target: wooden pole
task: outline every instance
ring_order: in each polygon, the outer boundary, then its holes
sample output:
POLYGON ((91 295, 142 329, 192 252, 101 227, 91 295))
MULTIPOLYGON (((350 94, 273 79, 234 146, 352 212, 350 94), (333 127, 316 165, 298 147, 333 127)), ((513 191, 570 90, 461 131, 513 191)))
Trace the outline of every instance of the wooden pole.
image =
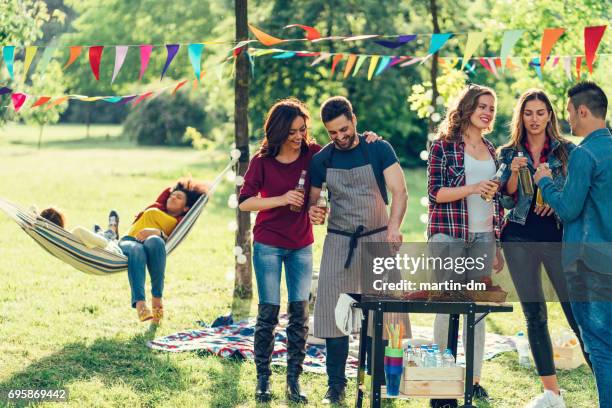
MULTIPOLYGON (((237 165, 237 174, 241 176, 245 174, 249 161, 248 132, 248 99, 250 64, 247 54, 247 46, 244 46, 236 57, 235 84, 235 140, 236 148, 241 151, 241 156, 237 165)), ((234 297, 245 299, 252 298, 251 244, 251 233, 250 212, 241 212, 237 207, 236 214, 238 228, 235 241, 237 246, 241 247, 246 258, 246 264, 235 263, 235 274, 234 297)), ((248 0, 235 0, 236 38, 237 42, 248 39, 248 0)), ((236 186, 236 193, 238 196, 240 187, 236 186)))

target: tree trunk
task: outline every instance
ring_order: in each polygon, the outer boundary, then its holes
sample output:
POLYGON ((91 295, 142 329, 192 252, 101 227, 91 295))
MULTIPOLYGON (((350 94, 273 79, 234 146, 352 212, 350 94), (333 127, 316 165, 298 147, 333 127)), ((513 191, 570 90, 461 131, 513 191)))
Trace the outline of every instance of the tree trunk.
MULTIPOLYGON (((437 87, 438 63, 438 59, 435 54, 432 58, 432 62, 430 74, 431 74, 432 92, 432 106, 435 108, 437 104, 437 99, 439 95, 437 87)), ((432 18, 433 29, 433 33, 440 33, 440 29, 438 21, 437 8, 436 0, 430 0, 430 11, 432 18)), ((435 129, 435 125, 430 117, 428 126, 429 132, 427 133, 433 133, 435 129)), ((429 146, 429 138, 426 145, 429 146)))
POLYGON ((41 149, 42 139, 43 130, 44 126, 44 122, 43 124, 40 124, 39 129, 38 147, 39 151, 41 149))
MULTIPOLYGON (((235 140, 236 148, 242 152, 237 167, 237 174, 241 176, 245 174, 249 161, 248 134, 248 96, 250 65, 247 54, 247 46, 244 46, 236 58, 235 93, 235 140)), ((252 298, 251 244, 251 236, 250 213, 240 211, 237 207, 236 212, 238 227, 235 244, 243 249, 243 253, 246 257, 246 264, 235 263, 235 275, 234 296, 245 299, 252 298)), ((236 42, 248 39, 247 10, 248 0, 235 0, 236 36, 236 42)), ((236 186, 236 193, 238 196, 240 187, 236 186)))

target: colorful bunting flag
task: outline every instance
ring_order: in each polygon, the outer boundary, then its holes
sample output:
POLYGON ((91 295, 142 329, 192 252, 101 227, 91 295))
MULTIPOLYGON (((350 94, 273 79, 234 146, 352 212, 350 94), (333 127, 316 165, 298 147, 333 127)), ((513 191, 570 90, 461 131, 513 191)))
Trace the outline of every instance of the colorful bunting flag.
POLYGON ((201 56, 204 48, 204 44, 188 44, 188 55, 197 80, 200 81, 201 65, 201 56))
POLYGON ((71 46, 70 48, 70 52, 69 59, 65 66, 63 68, 64 70, 68 68, 69 66, 73 64, 80 55, 82 51, 82 47, 80 46, 71 46))
POLYGON ((420 62, 425 58, 419 57, 412 57, 409 60, 401 64, 400 67, 406 67, 420 62))
POLYGON ((102 54, 105 46, 90 46, 89 49, 89 60, 91 69, 94 76, 99 81, 99 69, 101 61, 102 54))
POLYGON ((121 68, 125 60, 126 56, 128 52, 128 46, 116 46, 115 49, 115 62, 114 69, 111 81, 111 85, 113 83, 121 68))
POLYGON ((270 46, 275 45, 284 41, 284 40, 274 37, 262 31, 250 24, 249 23, 249 27, 252 33, 254 34, 258 41, 259 41, 265 46, 270 46))
POLYGON ((111 96, 113 97, 108 97, 101 99, 103 100, 110 103, 116 103, 121 101, 122 99, 122 97, 120 96, 111 96))
POLYGON ((567 78, 571 81, 572 80, 571 67, 571 57, 567 56, 569 57, 564 57, 564 69, 566 73, 567 78))
POLYGON ((447 41, 452 37, 452 33, 434 33, 436 34, 432 34, 428 54, 431 55, 435 54, 438 50, 442 48, 447 41))
POLYGON ((331 57, 331 54, 326 52, 322 52, 319 57, 318 57, 312 62, 310 66, 314 66, 318 64, 324 60, 329 59, 327 58, 331 57))
POLYGON ((45 110, 49 110, 55 106, 59 105, 69 99, 69 96, 63 96, 50 103, 46 106, 45 110))
POLYGON ((139 103, 153 95, 153 93, 154 92, 150 91, 138 96, 138 98, 133 102, 132 107, 133 107, 137 106, 139 103))
POLYGON ((333 77, 334 74, 337 66, 339 62, 343 59, 343 54, 335 54, 332 61, 332 65, 330 77, 333 77))
POLYGON ((0 96, 3 95, 12 93, 12 89, 8 87, 0 87, 0 96))
POLYGON ((180 82, 173 88, 172 95, 174 96, 179 89, 187 83, 187 80, 185 80, 180 82))
POLYGON ((367 58, 367 55, 359 55, 359 56, 355 65, 355 68, 353 72, 352 76, 355 77, 367 58))
POLYGON ((27 94, 21 93, 16 92, 11 95, 11 97, 15 112, 18 112, 23 105, 27 98, 27 94))
POLYGON ((308 26, 299 24, 292 24, 284 27, 284 29, 296 27, 302 28, 306 33, 306 39, 310 40, 311 41, 321 38, 321 35, 318 30, 313 27, 308 26))
POLYGON ((51 98, 50 96, 40 96, 31 107, 37 107, 43 105, 48 102, 51 98))
POLYGON ((581 75, 582 56, 578 56, 577 58, 576 56, 576 71, 577 81, 580 81, 581 75))
POLYGON ((272 58, 277 59, 286 59, 294 57, 296 54, 296 52, 288 51, 278 54, 273 56, 272 58))
POLYGON ((584 32, 584 42, 585 56, 588 69, 592 75, 593 69, 593 63, 596 56, 596 52, 602 38, 607 27, 607 25, 601 26, 585 27, 584 32))
POLYGON ((540 68, 543 72, 543 69, 550 53, 555 44, 562 35, 566 29, 563 28, 546 28, 542 38, 541 53, 539 61, 540 61, 540 68))
POLYGON ((375 71, 375 69, 377 65, 380 58, 381 57, 377 55, 373 55, 370 60, 370 64, 368 70, 368 80, 372 80, 371 79, 375 71))
POLYGON ((49 46, 47 47, 46 47, 40 59, 36 68, 36 69, 41 75, 41 79, 44 78, 46 68, 54 54, 57 48, 57 47, 53 46, 49 46))
POLYGON ((540 58, 536 57, 531 61, 530 65, 533 66, 540 80, 544 79, 543 78, 541 65, 540 60, 540 58))
POLYGON ((139 76, 139 80, 141 80, 148 66, 151 52, 152 52, 153 46, 151 45, 140 45, 140 58, 141 66, 139 76))
POLYGON ((365 40, 369 39, 376 38, 380 37, 380 35, 372 34, 368 34, 370 35, 361 35, 348 37, 343 39, 342 41, 346 42, 357 41, 365 40))
POLYGON ((381 74, 384 70, 388 68, 391 60, 391 56, 383 56, 381 59, 377 69, 374 74, 374 76, 377 76, 381 74))
POLYGON ((167 58, 161 75, 160 80, 163 79, 164 76, 167 70, 174 58, 178 52, 180 45, 178 44, 168 44, 166 45, 167 51, 167 58))
POLYGON ((24 60, 24 71, 22 79, 22 84, 26 80, 28 72, 34 57, 37 51, 38 47, 36 46, 27 46, 26 48, 24 60))
POLYGON ((393 41, 383 40, 378 40, 374 42, 376 43, 387 48, 394 49, 404 45, 409 42, 414 41, 417 37, 417 35, 400 35, 398 38, 393 41))
POLYGON ((509 53, 515 45, 523 34, 525 30, 508 30, 510 31, 505 31, 503 36, 500 54, 500 58, 504 63, 502 66, 502 72, 507 64, 509 53))
POLYGON ((484 40, 487 34, 483 32, 470 32, 467 37, 466 44, 463 57, 461 69, 463 70, 467 62, 472 56, 476 50, 484 40))
POLYGON ((14 81, 14 71, 13 73, 14 65, 14 54, 15 46, 4 46, 3 49, 3 58, 8 72, 12 80, 13 79, 14 81))
POLYGON ((348 57, 345 67, 343 75, 343 78, 346 79, 350 73, 354 66, 357 59, 357 56, 354 54, 350 54, 348 57))

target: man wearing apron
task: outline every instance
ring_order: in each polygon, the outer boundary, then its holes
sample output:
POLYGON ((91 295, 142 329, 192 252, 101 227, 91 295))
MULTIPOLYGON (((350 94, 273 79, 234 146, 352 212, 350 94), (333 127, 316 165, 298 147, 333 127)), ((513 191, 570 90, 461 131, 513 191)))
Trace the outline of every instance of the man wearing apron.
MULTIPOLYGON (((321 118, 332 141, 313 157, 310 166, 311 183, 309 216, 313 224, 324 224, 327 211, 314 205, 319 197, 323 181, 327 183, 331 207, 321 263, 314 315, 314 336, 325 339, 327 352, 326 367, 328 378, 328 389, 323 403, 341 403, 344 398, 344 390, 346 385, 345 368, 349 347, 349 338, 337 328, 335 320, 335 307, 341 293, 361 293, 361 242, 389 242, 399 246, 402 241, 400 228, 407 206, 407 192, 403 173, 393 149, 386 140, 367 144, 356 131, 356 119, 350 103, 346 98, 337 96, 329 99, 321 106, 321 118), (391 192, 391 215, 387 213, 387 189, 391 192)), ((404 314, 406 330, 410 334, 408 317, 404 314)))

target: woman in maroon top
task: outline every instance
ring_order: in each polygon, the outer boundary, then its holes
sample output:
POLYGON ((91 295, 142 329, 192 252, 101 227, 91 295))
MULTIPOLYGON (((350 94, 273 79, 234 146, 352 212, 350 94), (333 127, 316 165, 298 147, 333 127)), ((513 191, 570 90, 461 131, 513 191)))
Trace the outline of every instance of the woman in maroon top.
MULTIPOLYGON (((274 347, 274 330, 279 321, 281 270, 284 263, 288 297, 287 356, 287 399, 297 403, 308 403, 307 397, 301 392, 299 383, 308 332, 308 303, 312 274, 312 253, 313 231, 307 212, 308 193, 310 189, 310 176, 306 175, 304 189, 305 193, 294 190, 303 170, 307 170, 313 155, 322 149, 308 135, 309 113, 303 102, 290 98, 281 100, 274 104, 267 114, 264 126, 264 139, 258 152, 251 160, 239 198, 239 208, 243 211, 258 211, 254 229, 253 261, 259 297, 254 349, 257 377, 256 399, 261 402, 269 401, 272 397, 269 385, 271 355, 274 347), (292 211, 290 206, 300 207, 300 211, 292 211)), ((380 138, 375 134, 367 131, 366 141, 371 142, 380 138)))

